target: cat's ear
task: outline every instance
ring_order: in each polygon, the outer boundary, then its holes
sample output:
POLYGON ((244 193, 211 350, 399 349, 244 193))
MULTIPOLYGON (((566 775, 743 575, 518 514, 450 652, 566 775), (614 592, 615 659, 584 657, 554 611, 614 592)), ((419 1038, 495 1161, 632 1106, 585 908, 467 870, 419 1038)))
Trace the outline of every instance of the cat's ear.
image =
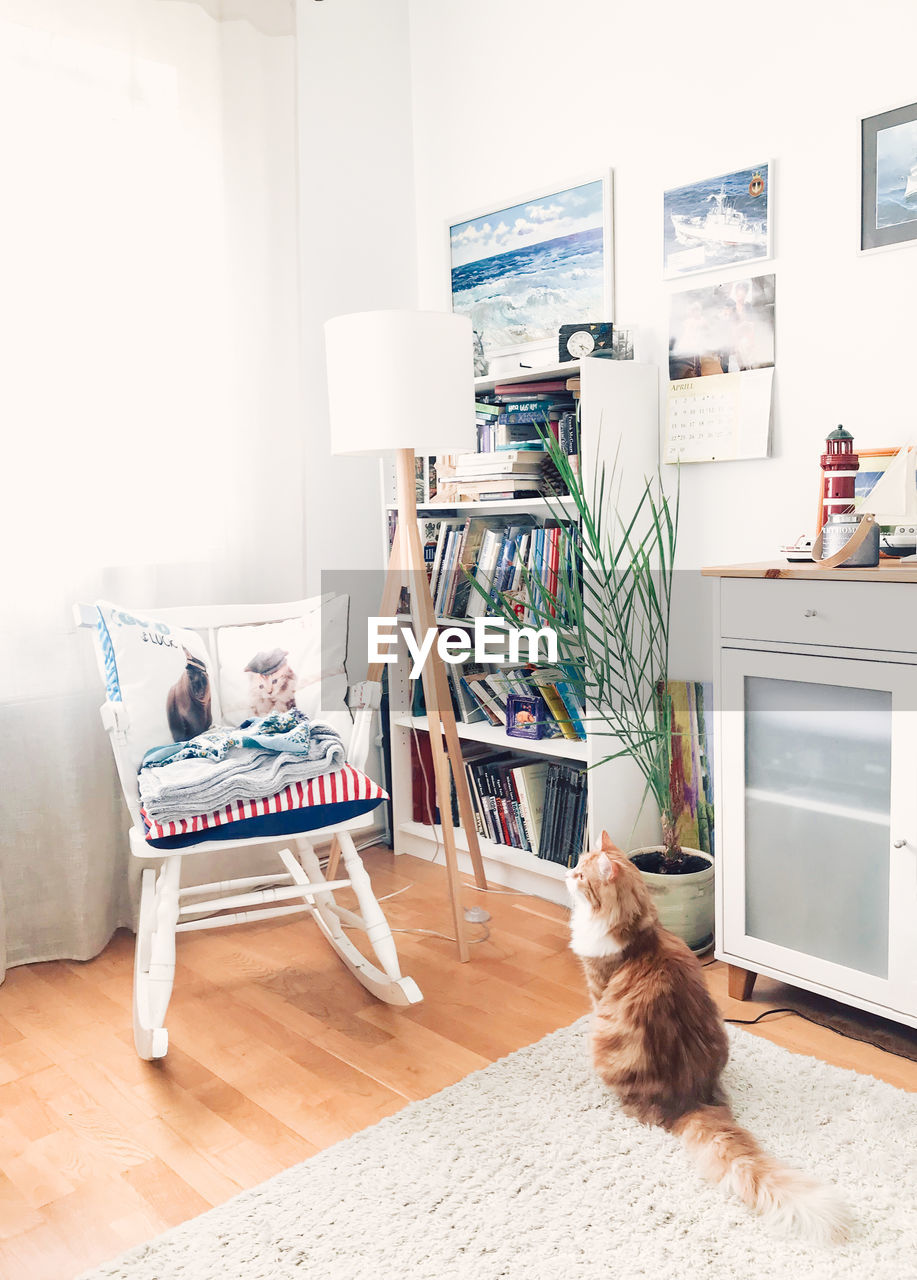
POLYGON ((608 853, 622 853, 622 851, 610 838, 606 830, 602 830, 600 846, 603 852, 608 853))
POLYGON ((618 864, 610 859, 605 852, 601 852, 596 864, 597 870, 601 880, 608 883, 614 879, 618 872, 618 864))

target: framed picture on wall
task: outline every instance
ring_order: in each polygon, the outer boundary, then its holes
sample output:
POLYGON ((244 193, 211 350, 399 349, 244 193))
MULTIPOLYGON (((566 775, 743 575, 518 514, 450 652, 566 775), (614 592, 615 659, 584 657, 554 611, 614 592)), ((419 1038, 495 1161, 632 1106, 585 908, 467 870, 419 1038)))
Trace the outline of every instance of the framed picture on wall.
POLYGON ((765 260, 773 256, 770 207, 772 164, 763 164, 709 178, 684 186, 667 190, 663 194, 664 231, 664 277, 671 279, 690 274, 765 260))
POLYGON ((917 103, 863 118, 861 122, 861 215, 860 248, 862 252, 901 245, 917 240, 917 103))
POLYGON ((574 185, 543 188, 535 194, 461 218, 448 226, 452 309, 471 318, 475 333, 476 373, 506 374, 557 362, 558 331, 562 324, 613 320, 612 176, 610 172, 574 185))

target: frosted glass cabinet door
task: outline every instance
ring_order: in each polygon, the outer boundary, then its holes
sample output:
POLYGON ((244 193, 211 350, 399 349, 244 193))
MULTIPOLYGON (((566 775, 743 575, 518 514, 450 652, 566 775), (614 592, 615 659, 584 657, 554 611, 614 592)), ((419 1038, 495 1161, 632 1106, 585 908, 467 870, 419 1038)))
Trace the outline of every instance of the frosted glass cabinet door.
MULTIPOLYGON (((911 913, 917 908, 917 848, 894 849, 895 838, 914 830, 913 800, 906 795, 906 774, 895 754, 905 750, 912 761, 914 671, 894 664, 736 650, 723 652, 724 793, 721 808, 718 873, 724 875, 726 950, 871 998, 887 1000, 901 964, 896 964, 898 896, 909 895, 911 913)), ((917 792, 917 775, 911 773, 910 792, 917 792)))
POLYGON ((888 972, 889 853, 892 704, 891 692, 745 675, 745 930, 752 936, 885 978, 888 972))

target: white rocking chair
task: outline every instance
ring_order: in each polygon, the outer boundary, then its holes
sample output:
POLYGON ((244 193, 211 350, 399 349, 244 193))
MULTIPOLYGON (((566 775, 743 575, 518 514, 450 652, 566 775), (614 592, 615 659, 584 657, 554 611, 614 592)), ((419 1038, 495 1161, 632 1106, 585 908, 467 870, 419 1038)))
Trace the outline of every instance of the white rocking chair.
MULTIPOLYGON (((175 978, 175 934, 306 912, 357 980, 377 998, 393 1005, 411 1005, 424 998, 413 979, 401 975, 394 939, 351 834, 372 824, 371 813, 290 837, 297 853, 286 847, 276 850, 285 870, 278 874, 235 879, 181 888, 182 859, 201 852, 280 843, 286 837, 268 836, 221 841, 205 840, 169 852, 152 848, 144 837, 137 778, 122 749, 131 710, 125 703, 106 701, 101 708, 102 722, 109 734, 123 791, 133 821, 129 835, 131 854, 140 859, 162 858, 161 869, 143 868, 135 951, 133 993, 133 1026, 136 1051, 146 1061, 166 1057, 169 1034, 164 1024, 175 978), (344 925, 364 931, 379 964, 369 961, 344 932, 344 925), (335 903, 334 892, 350 886, 358 899, 359 915, 335 903), (329 867, 332 879, 325 879, 313 842, 331 840, 329 867), (335 878, 339 857, 343 858, 346 878, 335 878), (285 901, 293 905, 262 906, 285 901)), ((301 611, 296 604, 266 606, 189 608, 156 610, 157 618, 201 633, 215 656, 217 628, 290 619, 301 611)), ((346 761, 363 771, 372 740, 372 727, 381 696, 381 685, 367 682, 351 687, 348 700, 355 714, 346 761)), ((99 616, 96 607, 82 604, 73 607, 77 626, 96 628, 99 616)), ((219 672, 215 669, 210 682, 218 682, 219 672)))

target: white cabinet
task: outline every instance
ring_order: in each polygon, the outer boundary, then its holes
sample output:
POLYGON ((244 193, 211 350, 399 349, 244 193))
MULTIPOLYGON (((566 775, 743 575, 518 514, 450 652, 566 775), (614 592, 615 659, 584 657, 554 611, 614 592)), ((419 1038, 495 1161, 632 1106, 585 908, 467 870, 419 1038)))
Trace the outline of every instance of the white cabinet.
POLYGON ((812 568, 795 580, 762 577, 720 577, 716 683, 716 756, 717 957, 732 965, 730 993, 747 996, 758 971, 917 1026, 917 653, 901 648, 917 634, 917 572, 864 570, 853 580, 812 578, 812 568))

